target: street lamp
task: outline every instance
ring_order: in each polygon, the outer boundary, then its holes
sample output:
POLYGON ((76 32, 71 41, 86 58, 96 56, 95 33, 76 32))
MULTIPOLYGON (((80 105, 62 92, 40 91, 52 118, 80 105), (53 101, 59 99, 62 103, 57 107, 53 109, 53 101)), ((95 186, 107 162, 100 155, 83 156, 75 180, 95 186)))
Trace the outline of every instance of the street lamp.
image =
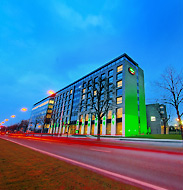
POLYGON ((15 118, 17 116, 13 115, 12 114, 11 118, 15 118))
POLYGON ((23 112, 26 112, 27 110, 27 108, 21 108, 22 113, 23 112))
POLYGON ((53 90, 49 90, 46 92, 50 95, 53 95, 55 92, 53 90))

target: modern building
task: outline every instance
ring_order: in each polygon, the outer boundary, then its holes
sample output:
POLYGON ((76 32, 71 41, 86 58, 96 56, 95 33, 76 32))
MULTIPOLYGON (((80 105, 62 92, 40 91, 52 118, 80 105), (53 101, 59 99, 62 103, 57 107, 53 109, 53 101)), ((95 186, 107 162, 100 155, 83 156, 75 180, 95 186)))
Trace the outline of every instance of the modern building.
POLYGON ((29 122, 28 129, 35 130, 44 130, 44 132, 47 132, 49 128, 54 104, 54 99, 55 95, 52 95, 34 104, 32 109, 31 116, 29 122))
POLYGON ((166 105, 157 103, 155 104, 150 104, 146 105, 147 122, 148 131, 152 132, 150 133, 153 134, 168 134, 169 129, 168 128, 168 122, 166 109, 166 105))
MULTIPOLYGON (((77 133, 91 135, 97 135, 97 124, 98 120, 95 116, 91 114, 92 107, 90 105, 92 100, 89 94, 92 90, 92 86, 100 77, 103 79, 108 80, 108 88, 112 95, 116 105, 111 109, 109 109, 107 114, 102 118, 101 127, 101 135, 115 135, 126 136, 142 134, 147 134, 146 108, 145 103, 144 78, 144 74, 142 70, 135 61, 126 54, 123 54, 78 80, 55 93, 54 105, 50 123, 49 133, 57 133, 62 134, 66 133, 73 134, 77 133), (112 88, 113 85, 116 88, 112 88)), ((42 105, 43 101, 38 102, 42 105)), ((34 107, 39 104, 34 104, 34 107)), ((47 99, 43 100, 47 101, 47 99)))

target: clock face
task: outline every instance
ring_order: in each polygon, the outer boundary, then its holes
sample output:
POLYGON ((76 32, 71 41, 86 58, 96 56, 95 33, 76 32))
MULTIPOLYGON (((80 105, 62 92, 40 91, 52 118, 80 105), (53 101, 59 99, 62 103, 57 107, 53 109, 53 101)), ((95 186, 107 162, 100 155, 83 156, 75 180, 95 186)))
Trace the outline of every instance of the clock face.
POLYGON ((135 70, 131 67, 129 67, 128 70, 130 74, 135 75, 135 70))

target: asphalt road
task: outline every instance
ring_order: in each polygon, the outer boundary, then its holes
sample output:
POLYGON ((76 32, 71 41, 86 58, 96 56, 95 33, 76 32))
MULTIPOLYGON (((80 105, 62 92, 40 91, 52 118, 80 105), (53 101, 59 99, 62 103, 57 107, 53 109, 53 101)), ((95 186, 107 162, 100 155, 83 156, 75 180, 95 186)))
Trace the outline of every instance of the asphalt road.
MULTIPOLYGON (((101 142, 99 147, 97 143, 75 143, 75 141, 65 141, 61 142, 43 141, 30 139, 10 137, 6 136, 0 136, 0 138, 3 138, 11 140, 44 151, 67 158, 92 166, 102 169, 101 171, 96 171, 103 174, 116 179, 141 187, 144 189, 151 189, 151 188, 142 184, 151 184, 156 187, 152 189, 162 189, 160 188, 175 190, 183 190, 183 154, 174 152, 170 153, 165 151, 164 152, 154 151, 152 149, 148 150, 141 149, 129 148, 128 150, 128 146, 121 147, 119 146, 106 146, 102 146, 101 142), (134 183, 134 181, 126 180, 116 177, 102 171, 109 171, 118 175, 129 177, 129 179, 133 179, 143 182, 139 185, 134 183)), ((133 147, 133 143, 131 142, 129 147, 133 147)), ((134 146, 138 148, 138 145, 134 146)), ((91 170, 95 171, 95 168, 91 170)))

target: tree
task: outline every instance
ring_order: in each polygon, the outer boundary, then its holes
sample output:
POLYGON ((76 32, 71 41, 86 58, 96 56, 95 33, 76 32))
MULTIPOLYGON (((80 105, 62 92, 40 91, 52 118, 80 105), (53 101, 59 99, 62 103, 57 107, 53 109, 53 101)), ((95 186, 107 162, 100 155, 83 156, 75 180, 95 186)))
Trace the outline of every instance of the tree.
POLYGON ((97 140, 100 140, 100 128, 101 120, 104 116, 108 114, 109 109, 114 109, 112 108, 116 107, 116 102, 114 98, 115 96, 115 87, 114 85, 110 85, 109 87, 109 80, 106 78, 98 77, 98 80, 96 80, 96 79, 92 81, 91 86, 88 83, 88 94, 90 102, 89 105, 85 100, 85 104, 81 104, 80 109, 89 106, 89 112, 90 114, 96 116, 94 117, 98 119, 97 130, 97 140))
POLYGON ((19 127, 21 130, 22 128, 25 133, 28 127, 29 121, 30 120, 22 120, 20 124, 19 123, 19 127))
POLYGON ((166 70, 165 74, 162 74, 161 79, 163 80, 156 82, 156 85, 162 89, 164 93, 162 99, 165 104, 169 104, 175 108, 178 119, 179 125, 181 129, 182 138, 183 140, 183 130, 181 118, 183 114, 181 107, 181 106, 183 102, 183 76, 182 72, 178 73, 176 73, 175 69, 174 69, 170 67, 166 70))

